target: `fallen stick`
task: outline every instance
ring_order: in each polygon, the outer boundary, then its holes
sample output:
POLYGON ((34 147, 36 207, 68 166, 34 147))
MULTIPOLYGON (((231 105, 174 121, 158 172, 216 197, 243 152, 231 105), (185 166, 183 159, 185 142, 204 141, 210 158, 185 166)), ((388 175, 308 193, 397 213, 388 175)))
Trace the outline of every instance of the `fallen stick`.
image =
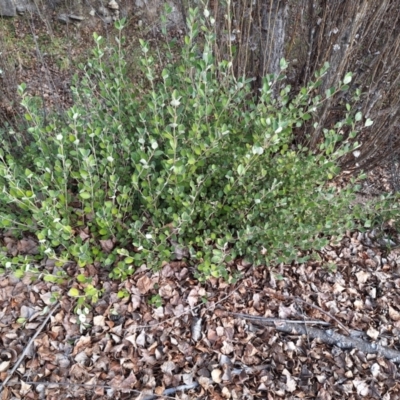
POLYGON ((282 332, 299 334, 303 335, 307 335, 312 338, 317 338, 326 344, 335 345, 342 349, 356 349, 366 354, 379 354, 393 362, 400 363, 400 351, 395 350, 377 343, 368 342, 360 338, 347 336, 337 333, 332 330, 322 330, 311 327, 305 327, 304 325, 300 325, 289 323, 285 323, 281 324, 276 324, 275 326, 277 330, 282 332))
POLYGON ((272 326, 278 331, 292 334, 305 335, 313 339, 318 339, 327 344, 336 346, 342 349, 356 349, 366 354, 379 354, 393 362, 400 363, 400 351, 395 350, 377 343, 368 342, 358 337, 350 336, 346 336, 335 332, 331 329, 327 330, 323 330, 308 326, 307 324, 319 322, 317 321, 297 321, 285 320, 277 318, 266 318, 244 314, 231 313, 221 310, 216 310, 216 315, 219 316, 231 315, 248 320, 260 326, 272 326))
POLYGON ((239 317, 239 318, 243 318, 247 320, 251 320, 255 322, 255 323, 260 322, 263 324, 266 323, 285 322, 297 324, 303 324, 331 326, 331 324, 325 321, 317 320, 292 320, 276 318, 268 318, 259 316, 230 312, 225 312, 226 314, 239 317))
POLYGON ((267 294, 278 299, 282 301, 289 300, 300 302, 306 305, 318 310, 328 317, 333 320, 346 332, 350 335, 351 333, 347 327, 343 324, 335 317, 318 306, 314 304, 304 300, 298 297, 291 296, 279 294, 267 288, 266 291, 267 294))
MULTIPOLYGON (((131 389, 129 391, 139 395, 139 398, 143 400, 150 400, 158 398, 161 396, 170 398, 171 399, 175 399, 175 397, 169 397, 179 391, 191 390, 198 387, 200 385, 196 382, 191 383, 193 384, 181 385, 176 387, 165 389, 161 395, 145 395, 140 391, 135 389, 131 389)), ((39 381, 35 382, 31 381, 26 381, 25 384, 38 386, 39 385, 55 387, 60 386, 65 386, 70 387, 74 386, 87 388, 92 389, 99 387, 106 389, 116 389, 112 386, 97 383, 91 384, 83 384, 71 382, 49 382, 39 381)), ((242 372, 240 369, 238 373, 242 372)))

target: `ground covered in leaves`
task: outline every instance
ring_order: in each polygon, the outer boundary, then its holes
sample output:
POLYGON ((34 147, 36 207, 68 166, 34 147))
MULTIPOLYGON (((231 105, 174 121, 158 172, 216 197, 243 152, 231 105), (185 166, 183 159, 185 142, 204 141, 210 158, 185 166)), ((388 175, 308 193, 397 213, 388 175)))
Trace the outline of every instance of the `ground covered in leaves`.
MULTIPOLYGON (((230 267, 232 271, 241 270, 242 276, 234 285, 215 278, 203 284, 194 279, 192 266, 183 262, 171 262, 156 274, 143 266, 125 283, 111 282, 102 268, 94 266, 82 270, 70 265, 68 272, 92 277, 92 284, 106 291, 82 324, 74 312, 75 300, 66 295, 71 286, 31 280, 29 276, 17 280, 11 273, 0 277, 0 371, 1 399, 177 399, 400 399, 400 382, 398 368, 400 349, 400 252, 396 247, 399 238, 395 235, 389 238, 372 231, 367 233, 353 232, 319 252, 319 260, 299 265, 251 266, 239 261, 230 267), (345 346, 343 340, 335 338, 341 335, 366 344, 358 347, 345 346), (53 293, 59 293, 59 299, 55 304, 50 301, 53 293), (378 349, 367 354, 364 349, 378 349), (324 337, 332 338, 328 344, 324 337)), ((21 249, 28 243, 12 243, 21 249)), ((44 267, 51 267, 52 261, 48 260, 44 267)))

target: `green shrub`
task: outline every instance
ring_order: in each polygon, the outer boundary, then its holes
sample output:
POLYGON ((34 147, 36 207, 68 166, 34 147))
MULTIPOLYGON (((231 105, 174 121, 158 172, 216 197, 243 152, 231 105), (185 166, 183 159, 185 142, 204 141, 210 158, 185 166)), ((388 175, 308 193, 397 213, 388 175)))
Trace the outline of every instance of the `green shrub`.
MULTIPOLYGON (((317 74, 315 82, 295 93, 285 83, 286 61, 281 61, 282 75, 265 77, 260 91, 256 97, 251 90, 251 79, 234 78, 230 59, 216 64, 213 54, 214 37, 206 26, 212 25, 212 20, 200 18, 196 10, 191 10, 188 20, 188 32, 178 62, 170 61, 157 73, 159 66, 147 42, 140 41, 142 54, 136 66, 142 77, 138 76, 134 85, 130 80, 122 33, 123 21, 115 23, 119 33, 116 46, 108 47, 100 36, 95 35, 96 46, 91 59, 73 85, 74 106, 63 114, 43 118, 35 101, 24 95, 24 85, 20 87, 31 139, 22 157, 15 157, 12 149, 0 151, 1 228, 33 232, 39 240, 42 253, 61 261, 76 260, 81 268, 96 261, 111 269, 111 277, 124 278, 143 262, 155 268, 186 248, 198 266, 199 277, 226 276, 226 263, 240 256, 259 263, 299 260, 298 251, 324 246, 328 234, 337 234, 353 225, 349 206, 353 193, 351 187, 339 192, 327 183, 338 174, 337 159, 353 149, 344 139, 343 128, 353 137, 360 114, 353 118, 349 106, 346 120, 327 130, 318 155, 293 144, 294 129, 311 119, 324 98, 311 96, 327 69, 327 65, 317 74)), ((340 87, 326 91, 326 97, 346 88, 352 74, 347 74, 340 87)), ((166 43, 167 56, 173 44, 166 43)))

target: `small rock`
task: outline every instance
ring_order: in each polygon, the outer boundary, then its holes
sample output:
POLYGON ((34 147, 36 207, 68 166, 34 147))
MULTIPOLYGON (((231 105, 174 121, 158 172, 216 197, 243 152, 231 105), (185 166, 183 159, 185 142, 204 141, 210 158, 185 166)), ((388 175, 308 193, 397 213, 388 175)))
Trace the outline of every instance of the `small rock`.
POLYGON ((75 21, 79 21, 79 22, 84 20, 85 18, 85 17, 77 15, 71 14, 69 16, 70 19, 75 21))
POLYGON ((62 14, 58 15, 57 19, 60 23, 67 24, 69 21, 68 16, 65 14, 62 14))
POLYGON ((106 24, 111 24, 113 21, 112 17, 108 16, 104 18, 103 17, 103 22, 106 24))
POLYGON ((108 4, 108 8, 112 9, 113 10, 117 10, 119 9, 119 5, 118 4, 115 0, 111 0, 108 4))
POLYGON ((26 6, 24 5, 17 5, 16 7, 16 11, 19 15, 23 15, 27 10, 26 6))

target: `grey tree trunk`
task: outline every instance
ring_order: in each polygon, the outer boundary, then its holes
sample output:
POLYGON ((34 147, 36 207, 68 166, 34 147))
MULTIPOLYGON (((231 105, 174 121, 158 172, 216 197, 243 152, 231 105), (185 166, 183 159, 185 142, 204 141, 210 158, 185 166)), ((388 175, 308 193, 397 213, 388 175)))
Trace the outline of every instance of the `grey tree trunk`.
POLYGON ((281 0, 262 0, 261 7, 261 32, 260 55, 259 76, 262 77, 270 73, 279 74, 280 70, 280 60, 284 57, 284 53, 286 34, 286 30, 288 11, 288 5, 287 1, 281 0))

